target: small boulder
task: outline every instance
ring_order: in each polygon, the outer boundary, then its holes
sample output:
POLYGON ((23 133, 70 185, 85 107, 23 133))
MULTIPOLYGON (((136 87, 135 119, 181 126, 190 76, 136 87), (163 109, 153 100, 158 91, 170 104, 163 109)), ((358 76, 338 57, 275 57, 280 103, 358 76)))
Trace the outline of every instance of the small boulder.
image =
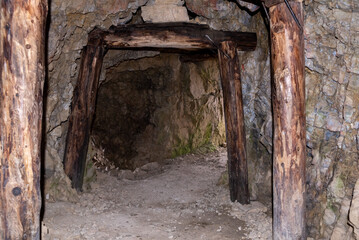
POLYGON ((142 170, 148 172, 152 172, 160 170, 160 166, 161 167, 159 163, 155 162, 151 162, 147 164, 146 164, 139 168, 142 170))
POLYGON ((188 22, 189 20, 187 10, 185 7, 174 5, 155 5, 151 6, 144 6, 141 8, 142 12, 142 17, 145 22, 151 22, 155 23, 166 22, 188 22))
POLYGON ((147 172, 144 171, 139 168, 136 168, 133 173, 136 179, 142 179, 146 177, 147 173, 147 172))
POLYGON ((118 173, 118 178, 121 179, 134 180, 135 178, 135 177, 134 173, 130 170, 119 170, 118 173))

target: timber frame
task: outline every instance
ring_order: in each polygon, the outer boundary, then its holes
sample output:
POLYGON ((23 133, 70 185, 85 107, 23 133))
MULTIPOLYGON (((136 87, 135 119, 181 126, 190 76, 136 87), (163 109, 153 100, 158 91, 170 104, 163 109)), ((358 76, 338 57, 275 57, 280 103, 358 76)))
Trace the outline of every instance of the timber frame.
POLYGON ((165 49, 175 49, 183 51, 189 51, 214 50, 218 51, 221 79, 223 90, 228 152, 228 165, 231 200, 245 204, 249 204, 248 180, 244 121, 241 83, 240 74, 240 65, 237 51, 253 51, 257 45, 256 33, 250 33, 211 30, 207 25, 187 23, 161 23, 159 24, 147 24, 127 25, 112 27, 108 30, 94 29, 89 35, 88 45, 83 49, 80 71, 73 98, 65 149, 64 164, 65 171, 72 181, 72 186, 80 192, 82 188, 88 144, 95 107, 96 97, 99 79, 103 58, 107 49, 135 49, 139 50, 148 49, 160 50, 165 49))

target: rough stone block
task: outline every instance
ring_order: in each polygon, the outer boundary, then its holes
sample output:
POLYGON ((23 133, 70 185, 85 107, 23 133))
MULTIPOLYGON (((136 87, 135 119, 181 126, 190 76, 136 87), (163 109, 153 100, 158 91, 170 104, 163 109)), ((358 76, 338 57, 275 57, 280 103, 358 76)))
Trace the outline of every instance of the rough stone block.
POLYGON ((357 240, 358 238, 359 240, 359 179, 356 183, 351 204, 349 216, 350 226, 351 224, 354 229, 354 232, 357 240))
POLYGON ((208 18, 213 17, 213 12, 214 12, 218 10, 217 6, 217 2, 218 4, 219 0, 204 0, 200 1, 196 0, 186 0, 186 6, 190 11, 195 13, 198 15, 208 18))
POLYGON ((189 21, 187 10, 185 7, 178 6, 172 5, 174 6, 168 5, 156 5, 152 6, 143 6, 142 9, 142 17, 145 22, 157 22, 155 23, 164 22, 185 22, 189 21))
POLYGON ((147 172, 151 172, 160 170, 161 167, 159 163, 155 162, 151 162, 151 163, 146 164, 141 167, 140 169, 147 172))
POLYGON ((158 5, 174 5, 181 6, 185 3, 184 2, 183 0, 155 0, 155 4, 158 5))
POLYGON ((118 173, 118 178, 121 179, 134 180, 135 178, 135 176, 133 172, 129 170, 120 170, 118 173))
POLYGON ((130 0, 117 0, 113 1, 101 0, 96 0, 96 6, 98 11, 100 11, 104 13, 108 13, 112 14, 116 13, 120 11, 124 11, 128 8, 130 0))

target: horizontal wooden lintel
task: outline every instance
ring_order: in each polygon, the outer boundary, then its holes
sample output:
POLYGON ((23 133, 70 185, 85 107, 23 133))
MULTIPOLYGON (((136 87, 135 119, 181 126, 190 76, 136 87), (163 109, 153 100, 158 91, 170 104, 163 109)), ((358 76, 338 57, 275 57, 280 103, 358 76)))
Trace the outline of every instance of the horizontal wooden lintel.
MULTIPOLYGON (((264 2, 266 7, 268 8, 281 3, 284 3, 284 0, 241 0, 243 1, 258 5, 259 7, 261 4, 261 2, 264 2)), ((288 0, 288 2, 301 2, 304 0, 288 0)))
POLYGON ((230 41, 234 42, 237 49, 244 51, 252 51, 256 48, 257 38, 255 33, 224 31, 212 30, 207 25, 190 23, 147 23, 145 24, 125 25, 113 27, 107 30, 96 29, 89 34, 89 45, 96 45, 103 44, 106 48, 127 49, 145 48, 158 49, 175 49, 191 51, 209 49, 216 49, 222 41, 230 41))

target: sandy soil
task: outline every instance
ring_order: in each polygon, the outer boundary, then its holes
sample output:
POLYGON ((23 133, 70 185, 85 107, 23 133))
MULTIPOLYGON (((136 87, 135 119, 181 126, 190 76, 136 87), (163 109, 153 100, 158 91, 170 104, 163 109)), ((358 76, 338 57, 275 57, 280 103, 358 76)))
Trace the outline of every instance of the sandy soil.
POLYGON ((229 199, 229 193, 226 187, 217 184, 222 172, 225 171, 226 155, 225 150, 207 155, 193 155, 167 160, 158 166, 145 168, 137 171, 137 176, 136 180, 121 179, 113 174, 98 172, 97 181, 92 184, 92 190, 80 195, 80 200, 76 203, 62 202, 46 203, 44 218, 42 224, 42 239, 72 239, 107 239, 144 239, 162 240, 173 239, 193 240, 200 239, 213 240, 236 239, 271 239, 271 220, 265 206, 259 202, 253 202, 249 205, 242 205, 238 203, 231 203, 229 199))

